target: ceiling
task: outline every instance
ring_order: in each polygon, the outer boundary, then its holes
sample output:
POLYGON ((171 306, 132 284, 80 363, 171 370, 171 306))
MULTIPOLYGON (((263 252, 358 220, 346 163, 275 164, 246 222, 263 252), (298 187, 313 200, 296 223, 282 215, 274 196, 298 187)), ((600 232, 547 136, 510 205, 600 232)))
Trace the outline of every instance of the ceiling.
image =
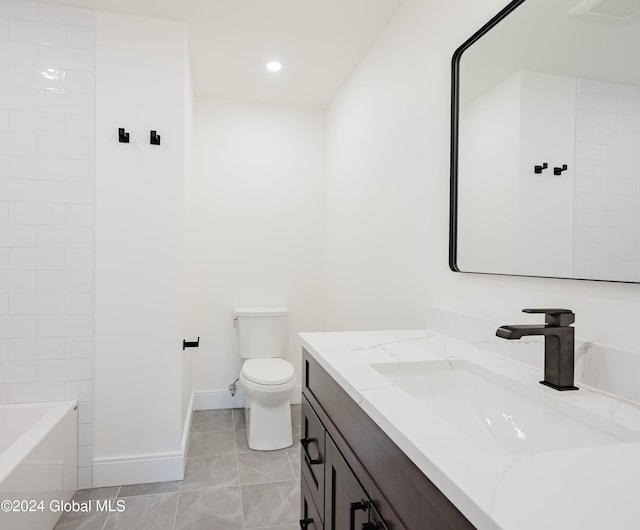
POLYGON ((70 5, 141 16, 186 21, 195 95, 301 106, 326 107, 404 0, 46 0, 52 3, 70 5), (284 65, 279 73, 268 72, 264 64, 271 59, 277 59, 284 65))

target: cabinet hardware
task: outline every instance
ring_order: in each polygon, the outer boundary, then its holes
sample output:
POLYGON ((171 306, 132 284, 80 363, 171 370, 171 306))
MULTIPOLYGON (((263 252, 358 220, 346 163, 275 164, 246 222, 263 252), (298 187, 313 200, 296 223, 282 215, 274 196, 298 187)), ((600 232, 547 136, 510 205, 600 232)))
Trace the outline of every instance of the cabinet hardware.
POLYGON ((157 133, 157 131, 151 129, 150 134, 150 144, 153 145, 160 145, 161 141, 161 137, 157 133))
POLYGON ((309 465, 316 465, 322 463, 322 458, 312 459, 308 450, 308 446, 315 440, 308 438, 304 438, 300 440, 300 442, 303 448, 305 462, 309 465))
POLYGON ((359 501, 351 503, 350 508, 350 530, 355 530, 355 511, 366 511, 369 507, 371 501, 364 500, 359 501))
POLYGON ((118 134, 119 142, 122 143, 130 143, 130 133, 126 132, 124 128, 119 128, 118 130, 118 134))
POLYGON ((313 523, 313 519, 311 518, 307 518, 305 519, 301 519, 299 522, 301 528, 305 530, 308 528, 309 524, 313 523))

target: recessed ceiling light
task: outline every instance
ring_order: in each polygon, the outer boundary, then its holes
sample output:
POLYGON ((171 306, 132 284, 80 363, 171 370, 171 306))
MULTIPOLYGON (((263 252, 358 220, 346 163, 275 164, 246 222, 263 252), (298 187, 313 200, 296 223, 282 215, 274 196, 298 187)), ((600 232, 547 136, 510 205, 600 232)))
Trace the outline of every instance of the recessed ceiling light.
POLYGON ((281 70, 282 69, 282 65, 280 62, 276 61, 271 61, 266 64, 266 68, 270 71, 273 72, 277 72, 281 70))

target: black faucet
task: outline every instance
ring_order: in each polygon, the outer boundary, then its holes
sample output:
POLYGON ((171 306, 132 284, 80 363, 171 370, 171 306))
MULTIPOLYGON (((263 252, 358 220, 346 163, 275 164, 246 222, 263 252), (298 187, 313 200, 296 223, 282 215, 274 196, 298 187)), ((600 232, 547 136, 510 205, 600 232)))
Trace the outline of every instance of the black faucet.
POLYGON ((524 336, 541 335, 545 336, 545 353, 544 380, 539 383, 560 391, 573 390, 578 390, 578 387, 574 386, 574 328, 570 326, 575 322, 575 314, 569 309, 555 309, 522 309, 526 313, 545 313, 545 325, 513 325, 501 326, 496 332, 496 336, 510 340, 520 339, 524 336))

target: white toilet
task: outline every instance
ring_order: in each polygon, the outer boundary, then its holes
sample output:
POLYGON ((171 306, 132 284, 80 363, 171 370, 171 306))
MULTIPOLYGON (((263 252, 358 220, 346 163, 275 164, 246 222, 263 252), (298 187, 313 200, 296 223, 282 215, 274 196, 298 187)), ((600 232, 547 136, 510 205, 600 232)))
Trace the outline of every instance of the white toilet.
POLYGON ((286 353, 287 338, 286 323, 289 308, 283 307, 235 307, 234 312, 237 323, 240 357, 244 360, 239 378, 241 385, 246 391, 245 417, 247 438, 249 447, 254 450, 276 450, 291 446, 293 441, 291 423, 290 398, 295 385, 295 373, 293 365, 281 357, 286 353))

